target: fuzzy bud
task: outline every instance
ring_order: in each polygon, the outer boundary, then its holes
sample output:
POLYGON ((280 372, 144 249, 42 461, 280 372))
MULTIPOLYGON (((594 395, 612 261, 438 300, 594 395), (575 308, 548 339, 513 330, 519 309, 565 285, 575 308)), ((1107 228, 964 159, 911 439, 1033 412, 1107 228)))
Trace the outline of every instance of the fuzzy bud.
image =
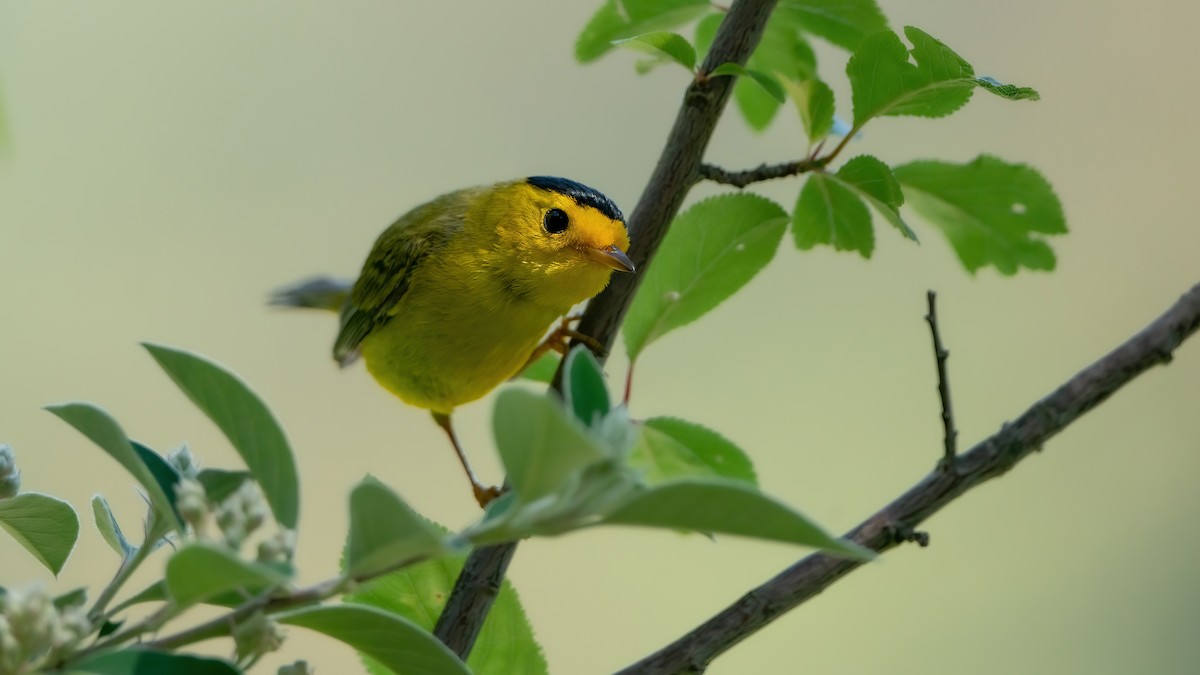
POLYGON ((196 533, 202 532, 209 513, 209 509, 204 486, 197 481, 184 476, 175 487, 177 509, 184 520, 196 533))
POLYGON ((281 529, 265 539, 259 545, 257 555, 258 562, 267 563, 280 563, 290 561, 294 553, 296 542, 296 536, 293 530, 281 529))
POLYGON ((21 473, 15 464, 15 455, 11 447, 6 444, 0 444, 0 499, 6 499, 14 496, 20 491, 21 473))
POLYGON ((200 468, 199 464, 190 452, 189 447, 185 444, 174 450, 168 452, 166 459, 169 464, 178 471, 181 476, 185 478, 194 479, 198 475, 200 468))
POLYGON ((237 655, 240 661, 250 658, 255 659, 267 653, 277 650, 282 644, 285 637, 285 631, 277 622, 259 611, 243 622, 234 627, 233 632, 237 655))

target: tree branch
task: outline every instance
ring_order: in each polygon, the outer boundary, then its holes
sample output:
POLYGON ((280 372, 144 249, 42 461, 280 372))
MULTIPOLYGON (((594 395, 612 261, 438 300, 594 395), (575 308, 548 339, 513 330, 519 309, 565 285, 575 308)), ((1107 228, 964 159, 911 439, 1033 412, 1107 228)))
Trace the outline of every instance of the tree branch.
POLYGON ((927 292, 928 314, 924 317, 930 327, 938 378, 938 391, 941 404, 941 415, 944 431, 944 452, 942 460, 943 469, 951 469, 956 459, 958 434, 954 421, 947 370, 948 351, 944 346, 941 339, 938 326, 936 310, 936 293, 931 290, 927 292))
MULTIPOLYGON (((1200 328, 1200 283, 1183 295, 1169 310, 1129 340, 1082 371, 1024 412, 1019 418, 959 457, 951 467, 938 469, 845 535, 850 540, 881 553, 918 534, 913 528, 970 489, 1013 468, 1023 458, 1042 447, 1044 443, 1150 367, 1171 361, 1173 351, 1200 328)), ((619 672, 623 674, 700 673, 716 657, 783 614, 800 605, 859 567, 863 563, 816 553, 802 559, 660 651, 619 672)))
POLYGON ((764 163, 755 168, 741 171, 729 171, 717 166, 708 164, 700 164, 698 172, 698 179, 732 186, 741 189, 753 183, 793 176, 821 169, 825 166, 828 160, 811 157, 802 160, 770 165, 764 163))
MULTIPOLYGON (((632 243, 629 254, 640 272, 635 275, 615 275, 606 290, 591 301, 578 328, 581 333, 595 338, 607 350, 611 350, 619 327, 640 282, 671 222, 696 179, 701 159, 731 92, 736 77, 695 78, 686 89, 680 109, 654 171, 627 223, 631 234, 632 243)), ((470 556, 435 627, 434 634, 465 660, 490 609, 501 580, 516 547, 516 543, 476 549, 470 556)), ((778 0, 736 0, 724 18, 700 71, 709 72, 721 64, 731 62, 744 65, 761 38, 767 21, 778 0)), ((554 380, 557 389, 562 369, 554 380)))

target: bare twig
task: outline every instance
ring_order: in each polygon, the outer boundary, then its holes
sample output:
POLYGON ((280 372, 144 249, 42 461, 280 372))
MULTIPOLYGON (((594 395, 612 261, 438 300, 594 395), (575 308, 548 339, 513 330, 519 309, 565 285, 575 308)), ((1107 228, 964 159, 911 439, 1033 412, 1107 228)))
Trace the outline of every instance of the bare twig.
POLYGON ((735 187, 741 189, 753 183, 787 177, 822 169, 826 163, 825 159, 819 159, 810 157, 802 160, 770 165, 764 163, 756 168, 739 171, 731 171, 709 164, 701 164, 698 173, 698 179, 710 181, 735 187))
MULTIPOLYGON (((916 534, 916 526, 970 489, 1013 468, 1021 460, 1150 367, 1171 361, 1173 351, 1200 328, 1200 283, 1183 295, 1171 308, 1137 334, 1026 410, 1020 417, 957 458, 954 471, 935 470, 909 490, 846 534, 846 538, 881 553, 899 544, 905 532, 916 534)), ((805 558, 749 593, 670 645, 623 670, 621 674, 699 673, 716 657, 777 618, 811 598, 860 566, 861 562, 816 553, 805 558)))
POLYGON ((953 469, 957 451, 957 430, 954 421, 947 369, 948 351, 944 346, 940 336, 936 311, 936 292, 931 290, 927 292, 928 312, 925 318, 930 327, 937 370, 939 396, 941 403, 941 415, 944 431, 944 452, 942 460, 942 469, 949 470, 953 469))
MULTIPOLYGON (((597 339, 606 350, 610 350, 632 298, 668 227, 695 181, 702 157, 731 92, 735 78, 719 77, 692 81, 685 91, 681 107, 653 173, 628 221, 632 242, 629 254, 640 273, 633 275, 615 275, 607 288, 590 303, 578 328, 579 332, 597 339)), ((464 658, 470 651, 495 598, 495 591, 516 548, 516 543, 478 549, 472 552, 433 631, 450 649, 464 658)), ((767 21, 778 0, 738 0, 732 4, 717 33, 700 72, 710 72, 720 64, 732 62, 743 66, 760 40, 767 21)), ((557 387, 562 369, 554 380, 557 387)))

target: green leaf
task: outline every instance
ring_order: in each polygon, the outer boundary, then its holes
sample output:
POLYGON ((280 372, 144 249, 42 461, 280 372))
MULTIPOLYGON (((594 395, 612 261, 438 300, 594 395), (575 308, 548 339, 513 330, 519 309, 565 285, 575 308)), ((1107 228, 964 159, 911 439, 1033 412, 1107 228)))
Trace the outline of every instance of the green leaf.
POLYGON ((1033 270, 1053 270, 1056 262, 1054 253, 1042 235, 1064 234, 1067 229, 1061 204, 1050 185, 1038 171, 1026 165, 1010 163, 992 156, 982 155, 965 164, 928 160, 912 162, 894 169, 896 178, 902 183, 909 202, 919 213, 944 233, 964 265, 971 273, 989 264, 1005 275, 1012 275, 1022 267, 1033 270))
POLYGON ((87 601, 87 587, 80 587, 68 592, 57 596, 53 600, 53 606, 61 612, 70 608, 76 608, 84 606, 87 601))
POLYGON ((165 578, 168 592, 180 609, 198 603, 205 602, 224 593, 235 591, 245 594, 257 594, 287 582, 291 578, 278 567, 244 560, 238 557, 237 553, 224 547, 204 542, 196 542, 176 551, 167 562, 165 578))
POLYGON ((172 502, 151 470, 141 458, 120 426, 105 411, 89 403, 66 403, 45 407, 48 411, 62 419, 91 440, 130 472, 146 492, 150 504, 161 513, 168 514, 174 528, 182 533, 183 523, 174 518, 172 502))
POLYGON ((404 617, 372 607, 349 604, 311 607, 279 615, 277 619, 280 623, 307 628, 336 639, 369 656, 398 675, 420 674, 425 675, 470 675, 470 671, 457 656, 431 634, 404 617))
MULTIPOLYGON (((769 76, 771 81, 764 85, 762 79, 755 79, 756 84, 748 81, 740 81, 735 85, 734 98, 742 115, 754 130, 764 130, 776 114, 783 100, 783 90, 775 78, 779 76, 800 81, 816 78, 816 58, 811 46, 801 33, 798 25, 786 15, 776 12, 769 20, 760 43, 748 60, 746 68, 749 72, 769 76)), ((698 45, 701 37, 709 44, 720 22, 698 27, 698 45)))
POLYGON ((527 367, 520 373, 519 378, 546 384, 550 384, 558 368, 561 357, 556 353, 552 351, 548 351, 527 367))
POLYGON ((707 0, 606 0, 582 31, 575 44, 575 58, 582 63, 593 61, 612 49, 613 42, 647 33, 668 30, 687 23, 712 9, 707 0))
POLYGON ((783 87, 775 77, 761 71, 749 70, 733 62, 728 62, 718 66, 708 74, 711 77, 732 75, 749 78, 761 87, 764 92, 779 103, 785 102, 786 96, 783 87))
POLYGON ((874 249, 874 235, 869 211, 856 192, 852 190, 832 175, 824 172, 811 173, 800 193, 793 215, 793 233, 797 247, 803 250, 808 250, 819 244, 833 245, 836 250, 856 250, 865 258, 869 258, 874 249))
POLYGON ((197 474, 196 479, 204 488, 206 499, 213 504, 219 504, 223 502, 238 490, 246 481, 254 479, 248 471, 234 471, 218 469, 203 469, 197 474))
POLYGON ((138 456, 147 467, 165 494, 171 510, 169 514, 182 523, 182 517, 179 513, 176 504, 177 499, 176 488, 181 478, 178 472, 160 455, 148 447, 136 441, 131 440, 130 442, 138 456))
MULTIPOLYGON (((111 610, 110 615, 116 615, 126 608, 139 604, 150 602, 161 602, 171 599, 165 579, 160 579, 136 594, 126 599, 117 605, 111 610)), ((216 594, 202 602, 207 605, 232 608, 236 608, 245 603, 247 598, 242 589, 237 589, 216 594)))
POLYGON ((649 488, 634 496, 605 519, 606 523, 719 533, 790 543, 821 549, 851 558, 870 559, 875 554, 850 542, 832 536, 804 516, 743 482, 713 478, 699 479, 692 478, 668 482, 649 488))
MULTIPOLYGON (((432 632, 465 562, 465 556, 451 556, 407 567, 366 583, 346 597, 348 601, 372 606, 403 616, 424 630, 432 632)), ((504 579, 491 610, 484 622, 467 664, 474 673, 519 673, 523 675, 543 675, 548 672, 546 662, 514 588, 508 579, 504 579)), ((371 672, 380 675, 391 675, 385 671, 370 667, 371 672)))
POLYGON ((738 447, 711 429, 682 419, 666 417, 646 419, 639 427, 639 436, 629 460, 630 465, 640 470, 646 483, 655 484, 676 478, 716 476, 738 480, 753 485, 757 484, 754 469, 747 455, 738 447))
POLYGON ((295 463, 291 449, 280 426, 266 405, 238 378, 223 367, 194 354, 158 345, 143 344, 147 350, 187 396, 220 428, 243 459, 254 478, 259 483, 277 521, 286 528, 296 530, 299 514, 299 488, 295 463))
POLYGON ((682 66, 690 72, 695 70, 696 62, 696 51, 684 36, 672 32, 658 31, 620 40, 613 41, 616 45, 629 48, 656 56, 664 57, 682 66))
POLYGON ((0 527, 6 531, 25 549, 57 576, 72 552, 79 534, 79 520, 74 510, 67 502, 44 494, 28 492, 0 501, 0 527))
POLYGON ((173 675, 239 675, 241 671, 228 662, 213 658, 162 652, 136 647, 129 647, 88 658, 71 665, 71 673, 86 673, 90 675, 145 675, 161 673, 169 673, 173 675))
POLYGON ((861 155, 850 160, 837 171, 834 177, 869 203, 907 238, 917 242, 917 236, 900 216, 899 209, 904 202, 904 195, 898 182, 888 166, 873 156, 861 155))
POLYGON ((781 78, 782 85, 794 102, 811 145, 825 139, 832 129, 834 114, 834 96, 832 90, 823 82, 815 78, 799 81, 781 78))
POLYGON ((527 503, 553 493, 572 475, 590 464, 603 460, 607 456, 553 397, 518 389, 506 389, 497 396, 493 416, 493 428, 501 460, 520 502, 527 503))
POLYGON ((868 35, 887 29, 887 20, 874 0, 780 0, 775 14, 796 22, 803 30, 819 36, 838 46, 851 50, 856 50, 868 35))
POLYGON ((914 46, 909 52, 896 34, 886 31, 869 36, 847 64, 847 72, 852 86, 855 128, 860 128, 870 118, 883 115, 909 115, 927 117, 942 117, 953 113, 967 103, 976 87, 980 87, 1006 98, 1035 100, 1039 97, 1033 89, 1002 84, 991 78, 977 78, 972 66, 947 46, 917 28, 905 27, 905 34, 914 46), (910 52, 914 63, 909 61, 910 52))
POLYGON ((567 356, 564 374, 565 380, 563 389, 567 407, 572 410, 576 418, 587 427, 596 427, 611 408, 611 404, 603 371, 590 350, 580 345, 575 347, 567 356))
POLYGON ((96 494, 92 499, 91 503, 95 525, 105 542, 119 555, 124 559, 129 557, 137 548, 125 538, 107 501, 102 495, 96 494))
POLYGON ((630 361, 635 360, 645 347, 672 330, 696 320, 718 305, 751 280, 773 257, 786 228, 786 212, 771 200, 748 192, 716 196, 699 202, 677 217, 671 226, 631 306, 623 328, 623 334, 630 361))
POLYGON ((446 551, 448 547, 442 533, 428 521, 415 512, 393 491, 372 477, 367 477, 354 488, 350 496, 350 524, 345 565, 348 574, 353 577, 376 573, 403 561, 414 560, 446 551))

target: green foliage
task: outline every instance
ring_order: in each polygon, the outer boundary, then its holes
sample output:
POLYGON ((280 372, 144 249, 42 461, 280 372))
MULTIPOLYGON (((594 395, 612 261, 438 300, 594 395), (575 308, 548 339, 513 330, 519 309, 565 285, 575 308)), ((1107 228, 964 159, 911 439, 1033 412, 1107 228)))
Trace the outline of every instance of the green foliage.
POLYGON ((711 6, 707 0, 606 0, 582 31, 575 45, 575 58, 582 63, 593 61, 612 49, 614 42, 647 33, 668 30, 684 24, 711 10, 711 6))
POLYGON ((757 481, 751 461, 744 451, 714 431, 696 423, 669 417, 648 418, 639 425, 639 435, 629 460, 630 465, 641 472, 643 480, 652 485, 676 478, 691 477, 721 477, 739 480, 755 486, 757 481))
POLYGON ((236 492, 246 481, 254 479, 248 471, 235 471, 211 468, 200 470, 195 479, 204 487, 207 499, 214 503, 220 503, 236 492))
POLYGON ((874 553, 847 541, 833 537, 804 516, 741 481, 709 479, 681 479, 661 484, 648 489, 623 504, 605 518, 605 523, 665 528, 737 535, 777 541, 818 548, 851 558, 873 559, 874 553))
POLYGON ((145 491, 152 508, 169 520, 174 528, 182 531, 182 523, 175 518, 175 512, 172 504, 173 496, 168 496, 159 480, 143 460, 118 423, 100 408, 89 403, 68 403, 48 406, 47 410, 69 424, 90 439, 131 473, 145 491))
POLYGON ((631 361, 636 359, 644 348, 670 331, 696 320, 744 286, 772 259, 786 228, 786 213, 780 206, 765 198, 750 194, 728 194, 700 201, 675 219, 642 283, 628 313, 623 329, 626 349, 631 361))
POLYGON ((905 27, 905 34, 913 45, 912 51, 907 50, 898 36, 888 30, 869 36, 849 60, 847 71, 853 91, 854 127, 859 128, 872 117, 887 115, 909 115, 927 117, 942 117, 953 113, 967 103, 976 87, 980 86, 993 93, 1013 100, 1038 99, 1038 94, 1033 89, 1000 84, 991 78, 977 78, 971 65, 947 46, 917 28, 905 27))
POLYGON ((988 155, 983 155, 965 164, 928 160, 914 162, 896 167, 895 172, 914 208, 943 232, 968 270, 973 272, 986 265, 993 265, 1001 273, 1011 275, 1022 267, 1034 270, 1053 270, 1056 256, 1041 235, 1061 234, 1067 231, 1062 207, 1048 182, 1034 169, 1026 165, 1010 163, 988 155))
POLYGON ((874 0, 781 0, 773 18, 794 22, 800 29, 823 38, 836 45, 848 50, 856 50, 867 36, 887 28, 887 20, 874 0))
POLYGON ((126 539, 106 499, 98 494, 92 497, 92 508, 95 525, 105 542, 123 559, 128 558, 137 548, 126 539))
POLYGON ((904 195, 890 169, 878 159, 865 154, 850 160, 835 173, 817 172, 810 175, 800 194, 793 216, 793 232, 797 246, 804 251, 819 244, 832 245, 835 249, 857 251, 865 258, 871 257, 875 242, 870 213, 863 201, 870 204, 909 239, 916 240, 916 236, 900 216, 899 208, 904 201, 904 195))
POLYGON ((612 41, 616 45, 626 47, 662 58, 663 57, 682 66, 690 72, 696 68, 696 51, 685 38, 678 34, 664 31, 658 31, 641 35, 626 39, 612 41))
POLYGON ((520 374, 519 378, 546 384, 550 384, 558 368, 561 357, 556 353, 552 351, 548 351, 526 367, 520 374))
POLYGON ((0 527, 38 560, 57 576, 61 571, 74 547, 79 533, 79 519, 73 508, 62 500, 43 494, 31 492, 0 500, 0 527))
POLYGON ((180 388, 222 431, 245 462, 250 472, 261 487, 276 519, 282 525, 293 530, 297 527, 299 515, 299 485, 292 451, 280 426, 263 402, 239 378, 215 363, 184 351, 145 343, 145 348, 180 388))
POLYGON ((590 351, 585 349, 575 349, 567 356, 565 368, 565 380, 568 384, 563 393, 567 406, 574 414, 575 418, 587 426, 594 428, 609 411, 611 404, 603 373, 598 363, 590 351))
POLYGON ((151 673, 169 673, 173 675, 237 675, 241 672, 229 662, 213 658, 163 652, 139 648, 132 648, 119 651, 104 653, 84 661, 73 666, 72 673, 92 675, 147 675, 151 673))
POLYGON ((280 615, 279 623, 307 628, 338 640, 375 660, 398 675, 418 674, 437 675, 470 675, 470 670, 443 644, 422 628, 402 616, 373 607, 353 604, 306 608, 280 615))
MULTIPOLYGON (((417 564, 388 574, 363 585, 346 597, 348 601, 373 606, 404 617, 424 630, 432 632, 465 562, 465 555, 455 555, 417 564)), ((518 673, 530 675, 544 675, 548 670, 541 648, 534 637, 533 630, 511 582, 504 579, 491 611, 484 622, 467 663, 472 672, 484 675, 491 673, 518 673)), ((391 675, 377 664, 366 658, 370 672, 376 675, 391 675)))
POLYGON ((786 78, 781 78, 782 85, 795 104, 810 144, 816 144, 827 136, 832 128, 834 116, 834 94, 827 84, 815 78, 800 81, 796 81, 786 78))
POLYGON ((748 78, 754 83, 766 94, 778 103, 786 102, 786 94, 779 80, 765 73, 745 68, 735 63, 730 62, 719 65, 709 73, 709 77, 728 76, 737 76, 748 78))
POLYGON ((448 551, 449 547, 442 533, 408 506, 399 496, 374 478, 368 477, 354 488, 350 496, 350 522, 345 565, 347 574, 358 577, 382 571, 403 561, 414 561, 448 551))
POLYGON ((167 563, 165 579, 167 590, 177 609, 208 601, 215 597, 234 591, 244 594, 256 594, 286 583, 291 577, 279 566, 252 562, 241 559, 236 552, 219 545, 196 541, 174 553, 167 563))

